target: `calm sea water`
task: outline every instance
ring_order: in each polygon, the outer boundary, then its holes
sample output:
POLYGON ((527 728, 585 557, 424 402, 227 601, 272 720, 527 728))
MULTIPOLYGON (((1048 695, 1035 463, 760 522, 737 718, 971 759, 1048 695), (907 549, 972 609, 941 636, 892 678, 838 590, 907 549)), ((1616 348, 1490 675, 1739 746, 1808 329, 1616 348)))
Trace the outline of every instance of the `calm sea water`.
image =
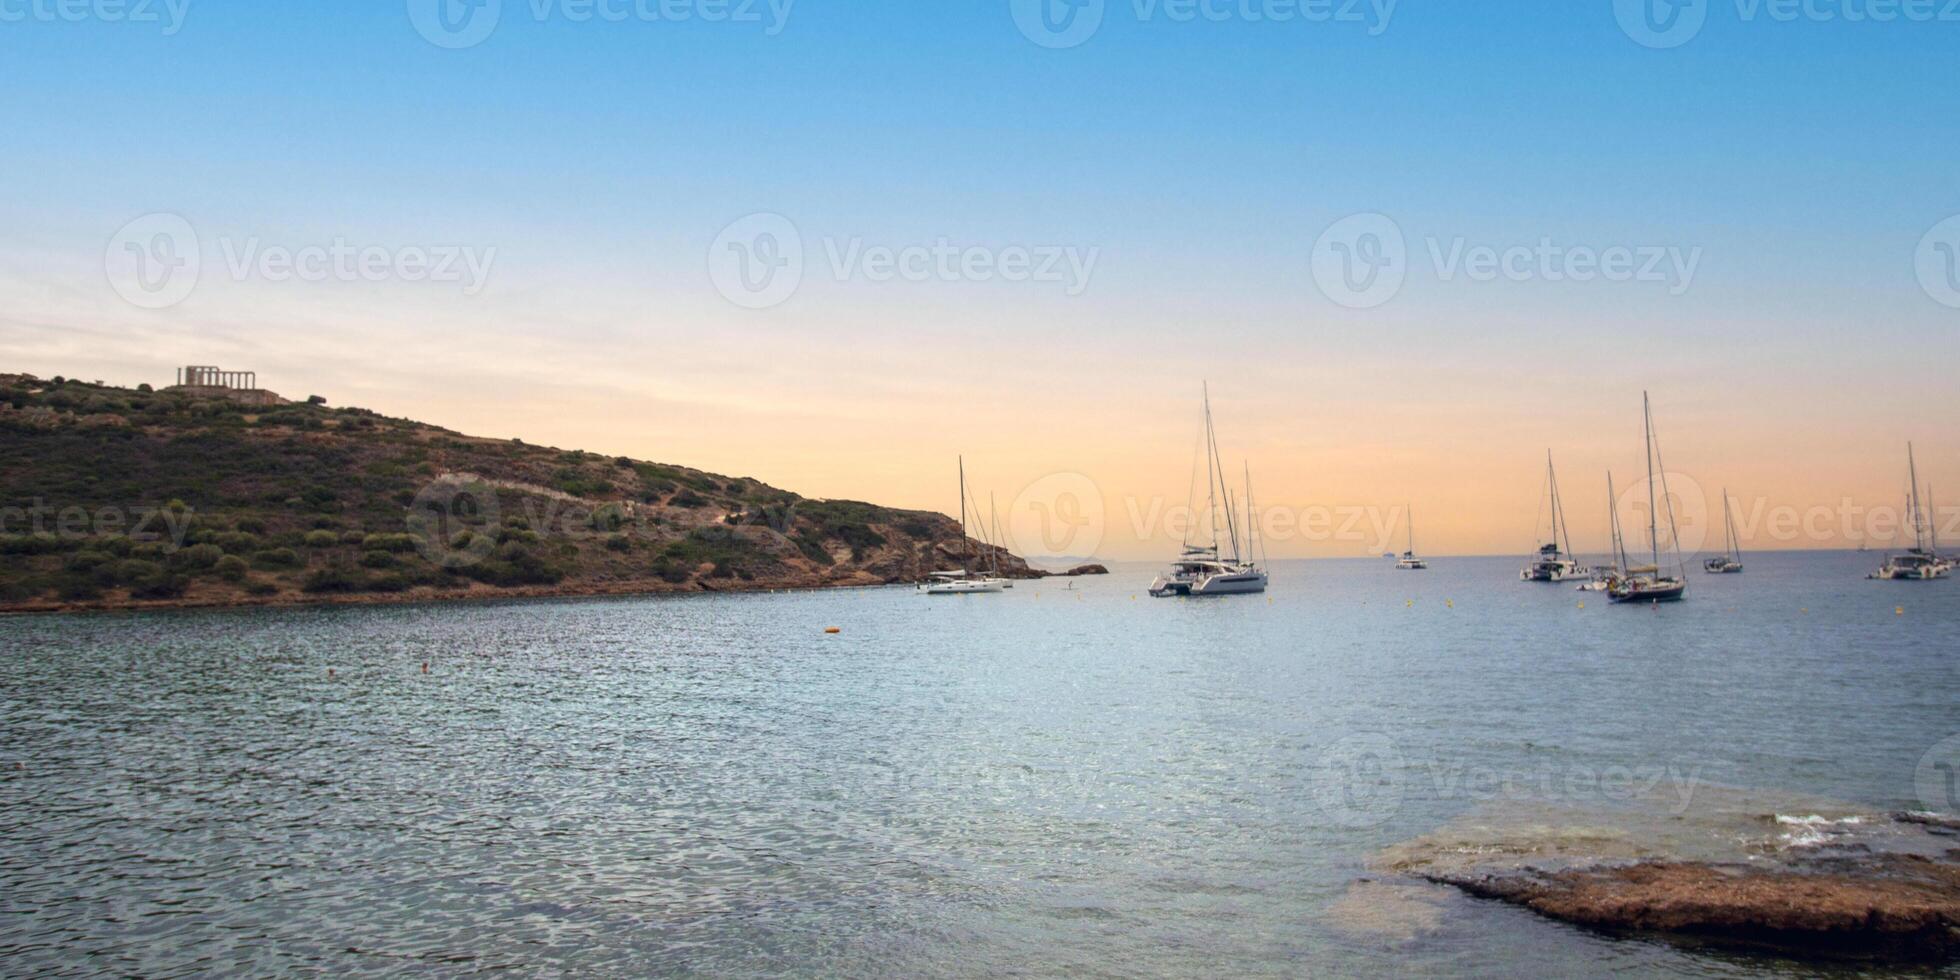
POLYGON ((906 590, 375 608, 0 619, 0 959, 7 974, 560 969, 576 973, 1258 975, 1800 974, 1801 965, 1598 935, 1448 893, 1385 903, 1354 885, 1379 851, 1498 802, 1588 804, 1715 785, 1823 797, 1878 809, 1929 809, 1914 781, 1930 749, 1960 731, 1960 582, 1865 582, 1875 554, 1750 555, 1743 576, 1693 576, 1689 602, 1661 609, 1610 607, 1601 595, 1516 581, 1514 559, 1444 559, 1416 574, 1374 560, 1279 563, 1269 597, 1153 601, 1141 593, 1153 569, 1125 567, 1105 578, 1027 583, 1002 596, 925 599, 906 590))

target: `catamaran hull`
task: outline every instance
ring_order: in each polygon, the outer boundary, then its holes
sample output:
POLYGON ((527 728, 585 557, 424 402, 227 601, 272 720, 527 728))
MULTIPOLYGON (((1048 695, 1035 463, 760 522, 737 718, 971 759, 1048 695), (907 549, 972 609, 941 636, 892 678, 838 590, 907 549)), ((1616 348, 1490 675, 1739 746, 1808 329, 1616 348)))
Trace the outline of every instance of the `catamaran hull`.
POLYGON ((965 581, 926 583, 919 586, 917 591, 926 595, 959 595, 993 593, 1001 592, 1006 586, 1006 582, 995 580, 989 581, 965 581))
POLYGON ((1189 594, 1193 596, 1213 596, 1261 593, 1265 591, 1268 583, 1267 575, 1262 574, 1215 576, 1193 584, 1189 594))
POLYGON ((1197 580, 1168 580, 1160 578, 1153 583, 1148 592, 1154 597, 1188 596, 1193 597, 1211 597, 1229 595, 1262 593, 1267 589, 1268 577, 1263 573, 1213 576, 1197 580))
POLYGON ((1871 576, 1873 579, 1886 580, 1928 581, 1947 578, 1949 569, 1941 567, 1908 569, 1896 569, 1882 568, 1871 576))
POLYGON ((1732 574, 1741 573, 1744 569, 1744 565, 1737 563, 1723 565, 1711 565, 1705 567, 1705 571, 1710 574, 1732 574))
POLYGON ((1528 566, 1520 571, 1521 580, 1529 582, 1559 582, 1582 574, 1589 575, 1591 571, 1570 566, 1528 566))

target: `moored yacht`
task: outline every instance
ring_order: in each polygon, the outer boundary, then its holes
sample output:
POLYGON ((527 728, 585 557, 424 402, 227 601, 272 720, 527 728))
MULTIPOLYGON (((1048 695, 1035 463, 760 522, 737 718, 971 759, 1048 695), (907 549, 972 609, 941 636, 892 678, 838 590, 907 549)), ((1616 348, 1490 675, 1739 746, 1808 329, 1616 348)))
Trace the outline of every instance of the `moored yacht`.
POLYGON ((1403 570, 1423 570, 1428 568, 1427 562, 1423 559, 1416 556, 1413 550, 1413 527, 1412 508, 1405 508, 1408 512, 1408 548, 1397 561, 1396 568, 1403 570))
POLYGON ((1156 578, 1148 589, 1153 597, 1185 596, 1205 597, 1264 592, 1269 582, 1266 572, 1253 560, 1252 553, 1260 549, 1248 467, 1245 492, 1245 553, 1240 553, 1241 535, 1218 451, 1206 385, 1204 396, 1203 429, 1210 537, 1207 544, 1195 544, 1187 539, 1179 556, 1166 573, 1156 578), (1224 524, 1221 528, 1219 498, 1222 488, 1225 501, 1223 512, 1224 524))
MULTIPOLYGON (((931 573, 927 581, 920 583, 917 588, 918 593, 929 595, 951 595, 999 593, 1007 586, 1007 581, 996 574, 976 573, 972 570, 972 540, 967 531, 968 508, 967 503, 967 491, 962 457, 959 463, 961 509, 962 567, 957 570, 944 570, 931 573)), ((990 548, 996 568, 998 560, 997 548, 990 548)))
POLYGON ((1867 577, 1872 579, 1922 581, 1947 578, 1952 568, 1952 562, 1937 555, 1937 528, 1933 528, 1933 544, 1929 547, 1927 539, 1928 522, 1924 511, 1921 507, 1913 447, 1908 443, 1908 466, 1910 486, 1907 501, 1907 518, 1914 534, 1914 545, 1904 553, 1889 555, 1883 565, 1867 577))
POLYGON ((1601 592, 1610 591, 1619 584, 1624 575, 1623 569, 1625 564, 1623 537, 1617 509, 1617 498, 1612 475, 1609 470, 1607 477, 1612 563, 1607 565, 1596 565, 1591 569, 1589 579, 1575 587, 1580 591, 1601 592))
POLYGON ((1541 545, 1520 571, 1521 580, 1531 582, 1558 582, 1571 578, 1588 577, 1592 573, 1577 561, 1572 553, 1551 453, 1547 451, 1547 485, 1546 498, 1550 503, 1550 515, 1549 542, 1541 545))
POLYGON ((1672 507, 1672 499, 1667 490, 1665 470, 1655 436, 1650 401, 1643 391, 1643 411, 1645 423, 1650 556, 1652 564, 1644 566, 1632 567, 1625 556, 1623 537, 1616 545, 1618 561, 1626 574, 1607 589, 1609 597, 1614 603, 1656 603, 1678 601, 1684 597, 1687 582, 1677 573, 1665 573, 1662 568, 1659 530, 1659 513, 1665 509, 1670 530, 1669 544, 1678 562, 1678 527, 1672 507), (1660 490, 1656 494, 1657 469, 1660 490))
POLYGON ((1724 553, 1704 560, 1704 571, 1713 574, 1729 574, 1740 573, 1745 569, 1740 556, 1739 540, 1734 524, 1729 495, 1724 487, 1722 500, 1725 525, 1724 553))

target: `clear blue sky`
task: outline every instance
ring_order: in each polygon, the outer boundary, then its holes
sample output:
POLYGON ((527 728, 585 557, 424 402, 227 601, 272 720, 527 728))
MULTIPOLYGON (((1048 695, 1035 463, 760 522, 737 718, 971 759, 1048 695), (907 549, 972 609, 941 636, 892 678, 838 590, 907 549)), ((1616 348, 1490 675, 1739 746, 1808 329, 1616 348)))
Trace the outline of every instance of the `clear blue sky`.
MULTIPOLYGON (((0 65, 7 190, 1 197, 0 359, 26 370, 157 381, 186 360, 257 369, 262 378, 472 430, 749 472, 806 491, 932 506, 953 446, 1030 459, 998 467, 1030 481, 1072 454, 1059 446, 1037 461, 1018 430, 866 431, 866 421, 999 397, 1098 429, 1205 375, 1263 396, 1243 437, 1357 498, 1396 488, 1329 477, 1330 425, 1368 449, 1443 450, 1488 437, 1516 449, 1517 486, 1489 487, 1492 499, 1531 498, 1542 447, 1570 436, 1638 451, 1637 391, 1652 386, 1676 428, 1737 433, 1711 460, 1731 458, 1793 427, 1839 441, 1819 451, 1893 497, 1898 446, 1915 434, 1935 467, 1960 458, 1960 397, 1950 383, 1960 312, 1932 301, 1914 278, 1913 249, 1936 222, 1960 212, 1960 23, 1844 21, 1881 0, 1811 0, 1837 20, 1780 22, 1754 0, 1706 0, 1700 34, 1670 50, 1642 46, 1621 29, 1613 0, 1520 3, 1402 0, 1386 24, 1275 22, 1189 22, 1108 0, 1099 32, 1078 47, 1051 51, 1022 35, 1008 2, 798 0, 775 36, 761 23, 580 23, 506 0, 495 32, 477 46, 446 51, 417 33, 405 4, 192 0, 182 29, 33 17, 54 0, 0 0, 0 65), (136 215, 180 212, 208 237, 496 244, 495 286, 476 299, 208 282, 184 305, 160 312, 121 305, 103 283, 103 243, 136 215), (758 210, 792 215, 806 235, 864 236, 875 242, 1077 243, 1102 251, 1093 287, 1077 299, 1027 290, 811 284, 783 307, 753 313, 720 301, 704 261, 719 228, 758 210), (1446 281, 1419 268, 1429 236, 1478 244, 1672 245, 1704 251, 1692 290, 1446 281), (1412 272, 1399 298, 1379 311, 1349 311, 1316 292, 1308 254, 1329 224, 1358 211, 1390 214, 1408 236, 1412 272), (646 413, 498 383, 531 367, 588 372, 646 413), (1549 405, 1607 405, 1597 417, 1518 420, 1534 387, 1549 405), (1916 430, 1874 394, 1922 382, 1916 430), (880 474, 865 445, 907 460, 903 477, 880 474)), ((1182 431, 1109 466, 1183 479, 1182 431)), ((1764 482, 1801 447, 1778 445, 1755 464, 1764 482)))

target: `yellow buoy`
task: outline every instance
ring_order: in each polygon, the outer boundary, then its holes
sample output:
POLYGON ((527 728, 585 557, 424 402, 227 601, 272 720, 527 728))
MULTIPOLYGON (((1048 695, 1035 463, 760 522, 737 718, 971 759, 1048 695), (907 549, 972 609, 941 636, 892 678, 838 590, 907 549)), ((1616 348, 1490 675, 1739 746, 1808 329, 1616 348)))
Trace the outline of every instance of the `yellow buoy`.
POLYGON ((1904 610, 1903 606, 1899 606, 1895 608, 1895 615, 1903 615, 1904 610))
POLYGON ((1578 609, 1585 609, 1585 603, 1582 599, 1578 604, 1578 609))

